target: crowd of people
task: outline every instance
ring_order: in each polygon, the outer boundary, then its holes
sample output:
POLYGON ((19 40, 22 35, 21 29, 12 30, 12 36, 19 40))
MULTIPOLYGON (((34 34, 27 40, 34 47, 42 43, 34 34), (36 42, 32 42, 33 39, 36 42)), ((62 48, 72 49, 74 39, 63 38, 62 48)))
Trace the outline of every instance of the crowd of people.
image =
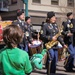
MULTIPOLYGON (((34 45, 33 41, 35 36, 36 38, 38 35, 33 29, 32 25, 31 24, 31 18, 30 16, 26 16, 25 18, 24 11, 23 9, 18 9, 17 12, 17 20, 13 21, 11 25, 8 26, 3 29, 3 38, 4 42, 6 45, 5 47, 0 50, 0 73, 2 73, 2 75, 30 75, 33 69, 32 70, 32 66, 29 58, 30 54, 29 46, 32 44, 33 45, 34 45)), ((64 67, 66 71, 70 72, 74 72, 73 68, 74 66, 75 47, 75 42, 74 44, 75 38, 75 19, 73 18, 73 14, 72 12, 68 12, 67 15, 67 21, 62 22, 63 28, 61 33, 62 34, 57 37, 56 35, 61 31, 59 31, 56 19, 55 12, 51 11, 47 13, 47 18, 45 23, 43 23, 40 33, 39 37, 42 41, 44 46, 42 47, 46 48, 45 45, 47 43, 53 41, 58 41, 63 47, 67 49, 67 50, 70 55, 67 57, 66 58, 64 63, 64 67), (63 39, 62 37, 63 35, 63 39)), ((55 44, 51 47, 51 48, 47 50, 47 58, 46 63, 47 75, 50 75, 50 73, 56 73, 56 66, 58 59, 58 43, 57 43, 55 44)))

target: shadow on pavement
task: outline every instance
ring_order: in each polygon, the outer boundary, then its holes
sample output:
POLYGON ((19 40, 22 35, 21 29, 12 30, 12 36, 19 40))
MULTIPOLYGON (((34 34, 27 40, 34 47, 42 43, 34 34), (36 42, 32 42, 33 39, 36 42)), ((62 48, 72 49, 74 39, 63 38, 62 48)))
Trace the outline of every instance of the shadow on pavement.
POLYGON ((65 71, 65 69, 56 68, 58 69, 55 70, 60 71, 65 71))
POLYGON ((58 65, 58 64, 55 66, 60 67, 64 67, 64 65, 58 65))
POLYGON ((34 70, 33 73, 44 74, 46 74, 46 72, 43 72, 38 70, 34 70))
POLYGON ((69 75, 67 74, 62 74, 58 73, 54 74, 52 73, 49 75, 69 75))
MULTIPOLYGON (((32 72, 34 73, 38 73, 38 75, 41 74, 39 75, 43 74, 41 75, 47 75, 46 72, 39 71, 36 70, 32 72)), ((52 73, 49 75, 69 75, 67 74, 55 73, 56 74, 52 73)))

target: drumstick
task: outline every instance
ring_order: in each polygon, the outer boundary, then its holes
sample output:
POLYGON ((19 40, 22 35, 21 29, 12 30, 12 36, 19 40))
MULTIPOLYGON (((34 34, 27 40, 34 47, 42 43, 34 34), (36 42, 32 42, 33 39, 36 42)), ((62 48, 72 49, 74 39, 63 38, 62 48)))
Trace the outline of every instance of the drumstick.
POLYGON ((37 31, 38 33, 38 35, 37 38, 39 42, 39 35, 40 29, 38 29, 37 31))
POLYGON ((39 31, 38 33, 38 42, 39 40, 39 31))

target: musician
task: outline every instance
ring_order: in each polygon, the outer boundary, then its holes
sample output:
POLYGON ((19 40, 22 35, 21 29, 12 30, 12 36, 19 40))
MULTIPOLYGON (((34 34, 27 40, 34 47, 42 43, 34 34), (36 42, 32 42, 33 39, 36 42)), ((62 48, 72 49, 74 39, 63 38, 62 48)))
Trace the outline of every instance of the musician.
POLYGON ((75 19, 74 21, 72 12, 68 12, 67 15, 67 21, 63 23, 63 30, 62 34, 64 35, 64 40, 65 44, 67 44, 69 48, 68 50, 70 54, 71 55, 67 58, 66 58, 65 62, 65 66, 63 67, 67 70, 66 71, 72 72, 73 70, 74 57, 75 53, 75 48, 74 50, 75 46, 74 43, 75 39, 74 41, 75 35, 74 37, 75 30, 74 25, 75 27, 75 19))
POLYGON ((18 48, 17 47, 18 44, 22 41, 23 37, 24 36, 22 31, 21 28, 16 25, 10 25, 6 27, 5 27, 3 31, 3 39, 6 45, 6 47, 0 50, 0 75, 30 75, 31 71, 32 73, 32 68, 31 64, 29 60, 29 56, 28 56, 27 52, 24 51, 18 48))
MULTIPOLYGON (((47 21, 48 19, 47 24, 46 23, 43 27, 43 37, 45 41, 45 43, 49 42, 50 41, 54 41, 58 40, 64 47, 67 47, 64 43, 60 36, 58 38, 54 35, 58 34, 59 30, 58 29, 58 25, 57 27, 55 14, 52 10, 51 12, 48 12, 47 15, 47 21)), ((50 49, 49 48, 48 52, 50 56, 47 60, 47 64, 46 62, 47 66, 46 64, 47 68, 47 75, 50 70, 50 74, 51 73, 55 73, 56 71, 56 63, 58 59, 58 53, 57 48, 57 44, 55 45, 50 49), (49 62, 50 60, 51 62, 51 64, 49 64, 49 62), (49 70, 48 66, 49 68, 49 66, 50 65, 51 65, 49 70)))
POLYGON ((46 23, 47 25, 47 18, 45 23, 43 20, 41 27, 40 34, 40 38, 43 42, 43 48, 45 48, 45 42, 44 44, 45 41, 43 37, 43 27, 46 23))
POLYGON ((36 32, 34 31, 32 26, 31 23, 31 17, 27 16, 25 18, 25 24, 24 28, 25 32, 26 36, 25 34, 26 38, 26 48, 28 48, 28 44, 29 45, 34 43, 31 41, 35 40, 32 38, 35 36, 37 36, 37 34, 33 32, 36 32))
MULTIPOLYGON (((16 19, 13 23, 14 25, 18 25, 23 31, 24 34, 25 32, 25 27, 24 29, 25 25, 24 18, 25 20, 24 10, 22 9, 18 9, 17 12, 17 21, 16 19)), ((26 36, 24 35, 23 41, 20 43, 18 47, 21 49, 26 50, 24 51, 28 52, 28 48, 26 46, 26 36)))

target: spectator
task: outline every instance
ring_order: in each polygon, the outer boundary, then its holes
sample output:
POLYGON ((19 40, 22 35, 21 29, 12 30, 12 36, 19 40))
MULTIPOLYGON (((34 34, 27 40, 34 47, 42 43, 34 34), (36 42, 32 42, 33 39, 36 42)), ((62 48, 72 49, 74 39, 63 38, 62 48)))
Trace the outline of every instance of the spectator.
POLYGON ((18 44, 22 41, 23 37, 23 33, 21 29, 19 29, 21 28, 16 25, 11 25, 7 26, 5 29, 4 27, 3 34, 3 39, 6 45, 6 48, 4 48, 1 50, 0 51, 0 72, 2 69, 2 75, 30 75, 31 71, 32 71, 32 67, 29 60, 29 56, 28 56, 27 52, 24 51, 18 48, 17 47, 18 44))

